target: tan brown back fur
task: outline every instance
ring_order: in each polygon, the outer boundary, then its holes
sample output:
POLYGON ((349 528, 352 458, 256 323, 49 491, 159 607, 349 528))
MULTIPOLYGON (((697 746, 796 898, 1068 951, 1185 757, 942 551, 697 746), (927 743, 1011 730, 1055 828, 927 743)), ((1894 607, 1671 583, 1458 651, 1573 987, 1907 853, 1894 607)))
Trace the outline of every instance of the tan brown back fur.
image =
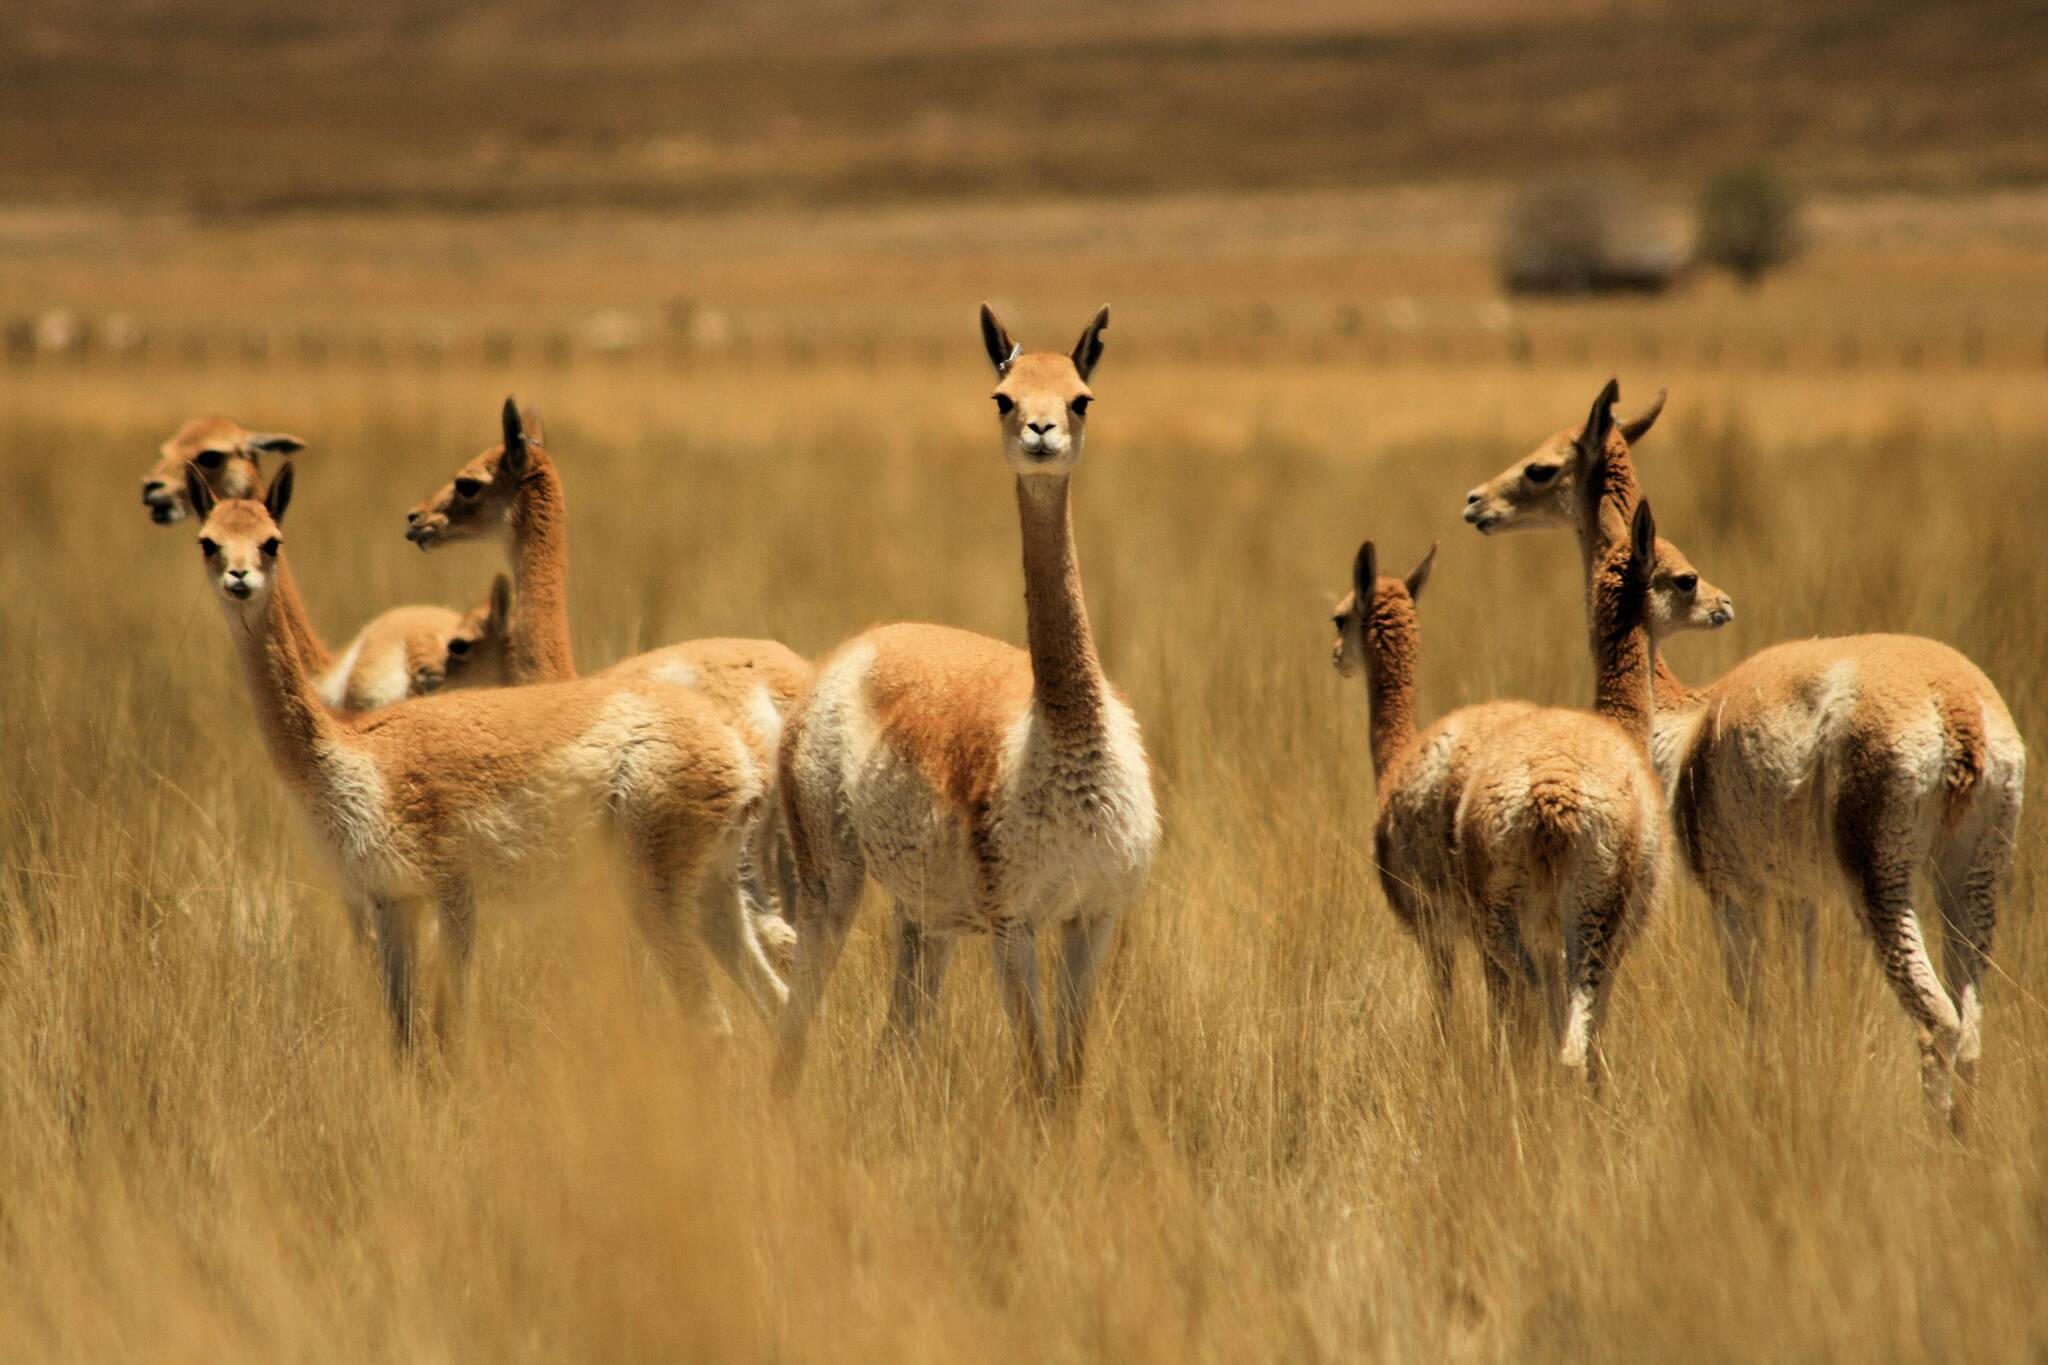
MULTIPOLYGON (((1840 887, 1859 905, 1887 979, 1914 1024, 1921 1052, 1923 1091, 1931 1113, 1961 1125, 1952 1079, 1973 1081, 1981 1046, 1981 990, 2001 888, 2008 881, 2023 793, 2026 750, 1999 692, 1974 664, 1949 646, 1919 637, 1874 634, 1790 642, 1762 650, 1703 688, 1689 688, 1661 667, 1652 747, 1687 865, 1718 907, 1731 990, 1749 1000, 1757 967, 1756 909, 1772 902, 1800 908, 1809 981, 1815 960, 1812 901, 1840 887), (1913 904, 1913 880, 1928 871, 1951 932, 1944 936, 1947 985, 1933 967, 1913 904)), ((1540 496, 1510 494, 1525 460, 1470 494, 1467 519, 1492 532, 1521 525, 1572 526, 1585 565, 1610 548, 1615 516, 1641 499, 1625 433, 1609 444, 1597 501, 1572 488, 1590 466, 1589 454, 1575 445, 1540 496)))
POLYGON ((368 711, 445 689, 509 685, 510 675, 503 602, 489 599, 464 613, 433 605, 392 608, 365 625, 339 664, 316 678, 316 687, 327 704, 346 711, 368 711))
MULTIPOLYGON (((190 482, 207 573, 222 602, 270 756, 364 920, 375 922, 388 999, 401 1042, 410 1038, 413 974, 409 903, 431 901, 454 952, 454 983, 460 988, 478 896, 523 886, 554 867, 587 830, 610 829, 624 851, 640 921, 687 1005, 716 1009, 690 938, 750 946, 734 868, 737 850, 760 812, 765 782, 751 754, 709 702, 685 690, 636 681, 591 680, 531 688, 484 689, 417 698, 361 716, 334 715, 320 702, 272 585, 284 553, 279 525, 292 487, 288 468, 263 501, 214 500, 196 475, 190 482)), ((756 951, 735 975, 760 1010, 779 1004, 782 986, 756 951)))
MULTIPOLYGON (((564 681, 578 677, 567 605, 569 564, 566 492, 555 463, 509 397, 501 412, 503 441, 466 463, 448 483, 408 512, 407 538, 422 548, 492 535, 505 536, 513 567, 516 602, 510 619, 506 670, 513 683, 564 681)), ((779 642, 718 637, 680 643, 632 657, 600 671, 598 677, 643 680, 692 688, 709 698, 752 748, 755 760, 770 782, 768 819, 761 829, 762 846, 750 855, 749 886, 758 911, 755 930, 779 956, 790 952, 792 931, 773 911, 765 879, 772 863, 786 860, 780 803, 773 790, 784 714, 811 679, 811 664, 779 642)), ((785 877, 783 899, 793 896, 785 877)))

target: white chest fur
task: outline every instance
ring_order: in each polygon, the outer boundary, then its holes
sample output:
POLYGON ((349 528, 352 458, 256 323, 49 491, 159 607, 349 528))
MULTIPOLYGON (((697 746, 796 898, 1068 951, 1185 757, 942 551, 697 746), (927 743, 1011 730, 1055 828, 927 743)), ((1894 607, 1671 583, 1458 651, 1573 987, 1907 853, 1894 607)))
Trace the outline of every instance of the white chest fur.
POLYGON ((1135 895, 1147 872, 1159 838, 1160 826, 1149 770, 1136 720, 1121 702, 1112 697, 1106 702, 1101 743, 1075 744, 1049 741, 1039 715, 1029 711, 1014 724, 1005 751, 1004 797, 993 830, 993 851, 1004 883, 1020 906, 1033 907, 1032 914, 1043 917, 1076 902, 1123 899, 1135 895))

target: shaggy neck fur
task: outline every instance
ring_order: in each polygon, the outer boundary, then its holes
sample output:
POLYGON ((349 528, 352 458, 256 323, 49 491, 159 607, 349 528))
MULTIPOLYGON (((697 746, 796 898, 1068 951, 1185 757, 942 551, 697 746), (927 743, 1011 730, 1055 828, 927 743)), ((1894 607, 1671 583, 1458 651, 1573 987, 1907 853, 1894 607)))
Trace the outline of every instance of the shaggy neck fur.
MULTIPOLYGON (((230 623, 255 711, 276 767, 302 789, 316 784, 323 754, 331 753, 341 742, 340 727, 317 696, 308 667, 292 638, 290 611, 275 586, 259 613, 230 612, 230 623)), ((281 578, 285 567, 280 559, 277 567, 281 578)))
POLYGON ((1387 771, 1414 742, 1416 735, 1414 712, 1417 660, 1419 653, 1419 625, 1412 600, 1403 592, 1377 591, 1370 616, 1363 624, 1372 757, 1376 781, 1383 781, 1387 771))
MULTIPOLYGON (((1602 645, 1596 589, 1600 568, 1619 548, 1626 554, 1630 525, 1640 496, 1625 439, 1617 432, 1609 439, 1604 478, 1596 497, 1580 499, 1579 519, 1575 529, 1581 555, 1595 663, 1598 668, 1602 645)), ((1682 710, 1698 701, 1700 694, 1683 683, 1654 648, 1650 648, 1648 665, 1654 706, 1658 709, 1682 710)))
POLYGON ((1105 685, 1086 612, 1077 553, 1071 530, 1068 476, 1050 477, 1018 477, 1017 491, 1022 537, 1029 654, 1033 671, 1035 705, 1052 739, 1087 741, 1103 732, 1105 685))
POLYGON ((538 447, 529 447, 529 467, 515 495, 511 511, 516 604, 510 634, 512 678, 517 683, 564 681, 577 677, 569 623, 567 592, 568 566, 565 493, 551 459, 538 447))
POLYGON ((314 673, 323 673, 333 664, 333 656, 312 625, 296 586, 295 578, 286 564, 281 560, 277 564, 271 594, 271 602, 282 614, 284 636, 294 643, 308 670, 314 673))
POLYGON ((1595 670, 1595 711, 1620 723, 1647 750, 1651 738, 1654 708, 1651 674, 1653 652, 1647 628, 1647 584, 1630 580, 1627 570, 1631 550, 1625 540, 1601 562, 1591 585, 1593 621, 1593 659, 1595 670))

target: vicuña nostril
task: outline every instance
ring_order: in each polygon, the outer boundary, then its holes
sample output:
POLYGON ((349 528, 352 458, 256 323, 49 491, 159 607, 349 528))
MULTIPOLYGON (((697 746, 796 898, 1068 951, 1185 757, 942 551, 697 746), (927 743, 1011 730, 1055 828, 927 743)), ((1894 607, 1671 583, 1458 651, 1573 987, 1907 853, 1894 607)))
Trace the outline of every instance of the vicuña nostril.
POLYGON ((1479 491, 1475 490, 1467 493, 1465 501, 1468 506, 1475 504, 1480 501, 1481 495, 1479 491))
POLYGON ((407 521, 409 525, 417 524, 422 514, 416 510, 411 510, 406 515, 407 521))

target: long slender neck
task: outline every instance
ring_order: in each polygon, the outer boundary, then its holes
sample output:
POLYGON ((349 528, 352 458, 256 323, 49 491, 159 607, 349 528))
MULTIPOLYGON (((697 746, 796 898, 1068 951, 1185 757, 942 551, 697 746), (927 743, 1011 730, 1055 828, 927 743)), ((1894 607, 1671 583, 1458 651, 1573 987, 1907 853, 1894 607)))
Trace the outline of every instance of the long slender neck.
POLYGON ((1581 554, 1589 627, 1597 620, 1596 583, 1599 568, 1619 546, 1628 544, 1631 524, 1640 495, 1626 447, 1617 434, 1607 450, 1598 487, 1579 490, 1575 526, 1578 547, 1581 554))
POLYGON ((1388 769, 1416 740, 1416 726, 1414 714, 1419 631, 1411 619, 1365 622, 1367 649, 1366 683, 1368 696, 1371 752, 1376 782, 1383 780, 1388 769))
POLYGON ((259 612, 228 614, 253 706, 274 764, 289 777, 307 785, 316 778, 324 755, 340 740, 340 727, 316 695, 310 673, 292 633, 291 610, 275 586, 259 612))
POLYGON ((270 599, 283 611, 283 629, 296 646, 307 668, 315 674, 323 673, 334 663, 332 654, 311 623, 288 565, 281 559, 277 565, 270 599))
POLYGON ((1595 674, 1595 711, 1618 722, 1647 749, 1654 719, 1654 697, 1651 673, 1654 652, 1646 624, 1646 586, 1628 587, 1619 582, 1619 573, 1610 573, 1596 591, 1593 650, 1595 674))
POLYGON ((565 494, 557 472, 546 452, 534 447, 528 456, 531 463, 515 495, 511 512, 512 556, 517 603, 510 632, 510 667, 515 683, 562 681, 577 677, 568 614, 568 561, 565 494))
POLYGON ((1106 687, 1088 621, 1077 554, 1071 530, 1068 476, 1019 476, 1017 490, 1022 538, 1029 655, 1033 669, 1035 706, 1055 736, 1086 737, 1101 733, 1106 687))
MULTIPOLYGON (((1582 560, 1582 572, 1596 668, 1602 646, 1597 626, 1596 579, 1598 568, 1617 547, 1627 542, 1630 524, 1640 495, 1627 448, 1619 445, 1609 450, 1603 482, 1595 497, 1582 497, 1575 529, 1582 560)), ((1653 705, 1659 708, 1680 709, 1692 703, 1698 695, 1677 677, 1659 651, 1651 647, 1650 654, 1653 705)))

